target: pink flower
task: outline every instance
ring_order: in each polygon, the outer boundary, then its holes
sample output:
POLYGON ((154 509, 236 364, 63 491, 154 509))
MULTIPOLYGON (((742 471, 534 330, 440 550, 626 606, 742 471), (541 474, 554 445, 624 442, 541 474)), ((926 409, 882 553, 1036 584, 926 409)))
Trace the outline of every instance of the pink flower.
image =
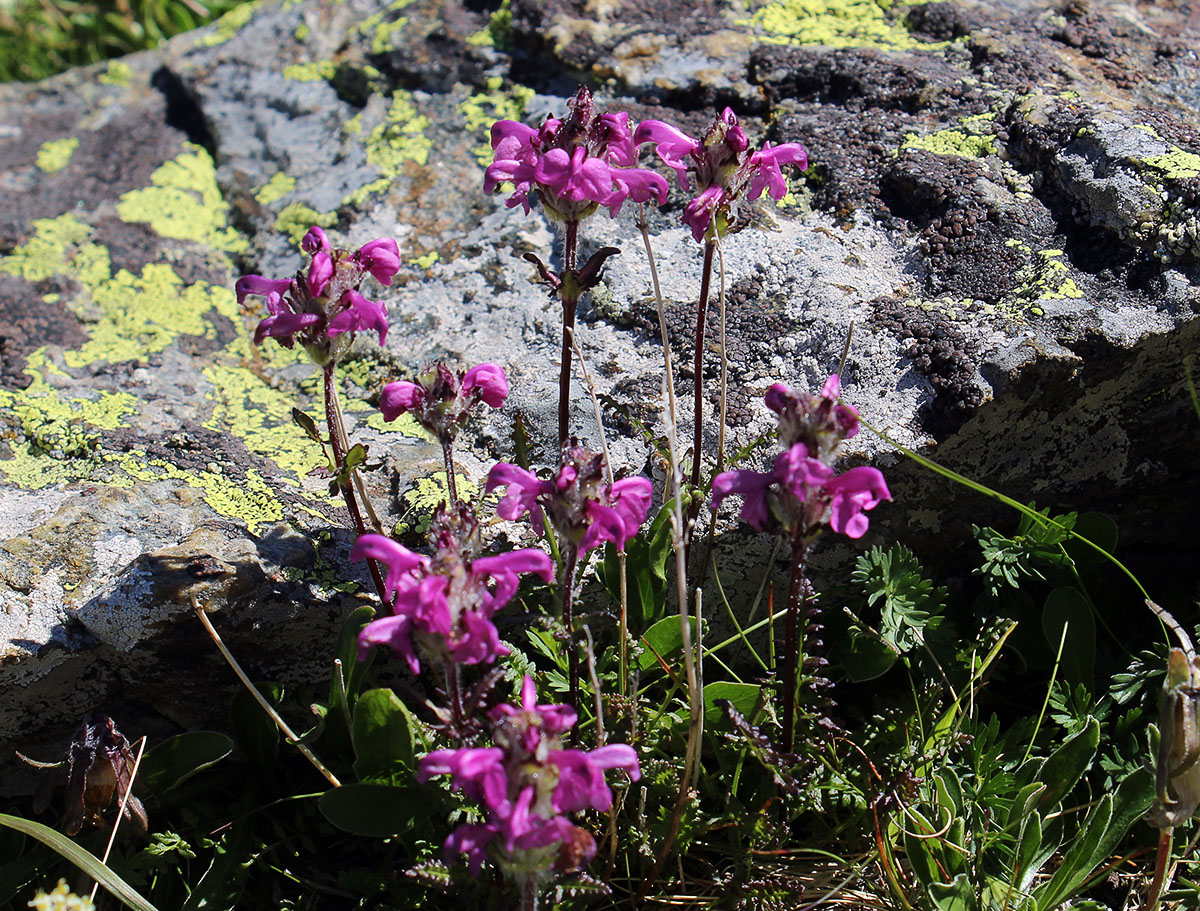
POLYGON ((584 449, 573 439, 564 447, 561 465, 551 480, 542 480, 527 470, 508 463, 499 463, 490 470, 485 490, 489 492, 500 486, 507 489, 496 510, 501 517, 513 522, 528 513, 535 529, 540 534, 544 528, 544 518, 548 515, 557 535, 579 547, 580 555, 608 540, 620 550, 635 536, 647 516, 652 496, 652 484, 647 478, 635 477, 618 480, 610 486, 604 483, 604 457, 584 449))
POLYGON ((467 855, 469 872, 476 876, 490 849, 507 865, 541 863, 567 872, 585 865, 595 853, 594 839, 563 815, 588 809, 608 810, 614 797, 604 778, 605 770, 621 768, 635 781, 641 776, 636 750, 625 744, 613 744, 588 752, 561 748, 561 736, 576 723, 576 713, 567 705, 539 705, 533 679, 527 675, 523 682, 520 707, 503 704, 491 710, 493 747, 434 751, 421 760, 416 779, 422 783, 437 775, 450 774, 453 787, 482 804, 488 816, 485 823, 460 826, 445 842, 446 855, 467 855), (558 858, 547 857, 543 848, 559 844, 558 858))
POLYGON ((270 279, 257 275, 243 276, 235 285, 238 304, 250 296, 264 297, 269 314, 255 329, 254 342, 259 345, 266 337, 274 337, 283 347, 292 348, 297 336, 308 355, 320 365, 335 361, 347 350, 356 333, 365 330, 378 332, 381 345, 385 343, 388 326, 385 307, 364 297, 358 289, 368 272, 384 284, 389 284, 399 265, 398 247, 393 239, 383 238, 368 243, 353 254, 341 249, 333 249, 323 229, 314 225, 301 241, 302 250, 310 256, 309 265, 292 279, 270 279))
POLYGON ((681 189, 690 190, 689 174, 695 177, 698 193, 685 208, 683 222, 692 229, 694 239, 699 243, 705 239, 715 219, 720 232, 736 228, 736 207, 742 198, 757 199, 765 188, 774 199, 781 199, 788 192, 781 166, 794 164, 804 170, 808 165, 804 148, 795 142, 773 147, 769 141, 758 151, 749 154, 749 140, 731 109, 726 107, 720 116, 715 119, 701 139, 694 139, 671 125, 655 120, 643 121, 634 133, 635 144, 653 143, 661 160, 675 170, 681 189))
POLYGON ((843 441, 857 435, 859 425, 858 412, 851 406, 840 404, 840 378, 834 373, 827 380, 820 394, 815 396, 793 390, 781 383, 772 384, 764 397, 764 404, 778 416, 780 442, 787 448, 798 442, 804 442, 815 457, 827 462, 832 461, 833 454, 843 441))
POLYGON ((362 656, 374 645, 387 645, 397 652, 416 674, 420 669, 420 652, 438 661, 465 664, 489 663, 510 652, 501 642, 491 617, 511 600, 519 588, 520 576, 531 573, 549 582, 553 574, 553 561, 536 547, 485 557, 474 557, 478 527, 470 507, 461 504, 455 513, 443 507, 435 514, 431 535, 438 549, 433 559, 418 555, 383 535, 360 535, 351 552, 351 559, 373 558, 387 566, 385 588, 393 614, 373 620, 360 633, 359 646, 362 656))
POLYGON ((495 159, 485 172, 484 190, 491 194, 503 183, 512 182, 515 190, 505 203, 510 207, 521 205, 529 213, 531 192, 540 200, 546 212, 556 220, 576 222, 593 213, 599 205, 607 206, 614 216, 627 198, 642 202, 654 197, 661 203, 666 201, 667 185, 659 174, 636 168, 636 150, 627 112, 596 115, 590 91, 581 85, 564 120, 549 118, 537 129, 506 119, 493 124, 490 137, 495 159))
POLYGON ((754 528, 764 530, 773 525, 793 534, 813 534, 825 523, 836 532, 852 538, 860 538, 868 529, 868 521, 863 512, 875 508, 881 501, 892 499, 882 473, 872 467, 858 467, 838 476, 824 463, 810 456, 804 443, 799 441, 776 457, 773 470, 767 474, 744 470, 721 473, 713 481, 713 507, 717 509, 727 496, 740 493, 744 498, 740 517, 754 528))
POLYGON ((481 402, 495 408, 502 405, 508 394, 507 378, 502 368, 492 363, 484 363, 472 368, 465 373, 452 371, 439 361, 425 370, 417 377, 417 382, 397 381, 386 385, 381 395, 380 407, 386 421, 392 421, 405 413, 411 413, 419 424, 444 444, 453 440, 475 407, 481 402))

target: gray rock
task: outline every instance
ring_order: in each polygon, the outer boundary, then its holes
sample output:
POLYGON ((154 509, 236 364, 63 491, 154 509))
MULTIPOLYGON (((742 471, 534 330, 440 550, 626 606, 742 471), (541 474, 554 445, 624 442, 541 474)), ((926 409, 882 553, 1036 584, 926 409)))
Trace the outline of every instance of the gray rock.
MULTIPOLYGON (((603 103, 699 132, 720 106, 734 105, 755 141, 803 141, 813 164, 780 205, 760 203, 747 228, 724 242, 732 447, 770 428, 760 395, 776 380, 813 389, 836 367, 851 322, 856 326, 843 388, 874 428, 1024 502, 1114 513, 1128 545, 1186 566, 1200 452, 1180 362, 1196 345, 1200 76, 1194 27, 1179 12, 1100 2, 1058 13, 1041 4, 951 2, 846 17, 789 18, 775 5, 514 0, 509 21, 451 1, 303 3, 260 5, 156 51, 27 86, 0 86, 0 251, 0 618, 7 700, 0 716, 0 750, 60 743, 89 709, 107 706, 126 732, 219 723, 233 679, 191 615, 190 595, 209 605, 233 649, 259 678, 310 686, 325 677, 334 628, 351 607, 369 600, 360 568, 347 565, 346 513, 328 494, 323 455, 291 424, 291 406, 321 414, 310 366, 272 345, 255 352, 248 337, 260 313, 236 307, 231 289, 238 274, 290 275, 302 261, 295 241, 314 222, 347 247, 384 234, 398 238, 406 265, 385 299, 393 322, 386 351, 360 338, 343 382, 353 432, 385 466, 367 478, 386 521, 414 528, 438 497, 436 446, 373 417, 378 389, 437 357, 505 365, 514 391, 503 412, 486 418, 462 465, 477 486, 493 459, 511 456, 511 416, 520 412, 543 447, 554 439, 560 316, 520 255, 560 256, 555 230, 538 209, 526 216, 481 192, 489 122, 561 112, 579 77, 595 83, 603 103)), ((605 433, 620 467, 656 473, 634 424, 659 422, 663 354, 633 211, 586 222, 583 246, 618 245, 603 286, 581 310, 579 340, 606 413, 605 433)), ((890 444, 864 431, 848 455, 884 466, 897 501, 875 512, 867 544, 897 537, 934 562, 955 554, 970 522, 1005 522, 1004 513, 895 456, 890 444)), ((649 215, 686 407, 700 252, 678 220, 686 196, 674 188, 666 209, 649 215)), ((717 546, 725 580, 758 579, 771 543, 731 529, 717 546)), ((575 383, 571 420, 589 444, 599 440, 587 389, 575 383)), ((851 547, 819 553, 817 568, 843 572, 851 547)), ((717 359, 704 368, 712 391, 717 359)))

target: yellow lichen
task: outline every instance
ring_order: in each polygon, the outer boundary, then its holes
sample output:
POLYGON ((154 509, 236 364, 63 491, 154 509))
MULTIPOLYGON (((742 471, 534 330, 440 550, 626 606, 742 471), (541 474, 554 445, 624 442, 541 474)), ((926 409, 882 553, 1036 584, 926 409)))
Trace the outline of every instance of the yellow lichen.
POLYGON ((922 137, 914 133, 907 133, 899 151, 910 149, 920 149, 942 155, 950 155, 967 158, 977 158, 995 154, 997 150, 996 139, 993 135, 976 134, 957 129, 943 129, 922 137))
POLYGON ((133 69, 129 64, 121 60, 113 60, 108 63, 104 72, 99 75, 98 80, 103 84, 121 87, 127 87, 132 83, 133 69))
POLYGON ((337 220, 336 213, 320 213, 303 203, 295 202, 284 208, 278 215, 274 224, 274 229, 281 233, 287 234, 293 241, 298 243, 312 226, 331 227, 337 220))
POLYGON ((372 194, 388 188, 394 179, 401 174, 405 165, 411 163, 423 166, 427 164, 433 141, 423 133, 429 125, 429 117, 418 113, 410 93, 398 89, 393 95, 391 105, 383 121, 374 127, 364 141, 368 163, 377 169, 379 177, 347 195, 343 200, 343 205, 359 205, 372 194))
POLYGON ((74 137, 63 137, 65 138, 44 142, 38 151, 36 161, 38 168, 47 173, 55 173, 66 167, 79 144, 78 138, 74 137))
POLYGON ((410 5, 415 0, 394 0, 386 8, 364 19, 356 29, 358 33, 369 37, 371 42, 371 53, 378 55, 386 53, 393 47, 392 37, 401 31, 408 22, 408 18, 392 15, 410 5))
POLYGON ((229 205, 225 202, 216 181, 214 164, 207 151, 200 146, 188 143, 185 152, 158 168, 151 176, 151 186, 126 193, 121 197, 117 207, 118 215, 127 222, 148 224, 162 237, 195 241, 231 253, 241 252, 247 248, 247 240, 228 225, 229 205))
POLYGON ((320 61, 289 65, 283 69, 283 77, 295 81, 305 82, 328 81, 332 79, 336 72, 336 66, 331 60, 320 61))
POLYGON ((492 151, 490 143, 490 128, 493 123, 502 119, 521 121, 525 117, 527 103, 535 96, 534 90, 516 83, 506 90, 502 88, 504 81, 501 77, 488 77, 487 91, 472 94, 458 105, 458 111, 463 116, 467 130, 479 138, 479 143, 471 149, 481 166, 485 167, 492 162, 492 151))
POLYGON ((250 21, 256 8, 260 5, 261 0, 257 2, 251 2, 236 6, 216 20, 212 31, 205 35, 200 42, 201 46, 215 46, 227 42, 244 26, 250 21))
POLYGON ((264 205, 269 205, 289 194, 296 184, 296 180, 282 172, 277 172, 270 179, 255 195, 255 200, 264 205))
MULTIPOLYGON (((889 15, 895 5, 891 0, 771 0, 758 8, 749 18, 737 23, 750 26, 768 43, 838 47, 875 47, 888 50, 935 49, 945 47, 949 42, 922 42, 912 37, 897 14, 889 15)), ((905 6, 922 5, 923 0, 905 6)))

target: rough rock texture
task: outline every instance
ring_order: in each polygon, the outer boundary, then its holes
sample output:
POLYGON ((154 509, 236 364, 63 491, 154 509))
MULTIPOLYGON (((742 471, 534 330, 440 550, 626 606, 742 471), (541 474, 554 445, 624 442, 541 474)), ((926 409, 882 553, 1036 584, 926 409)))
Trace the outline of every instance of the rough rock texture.
MULTIPOLYGON (((836 366, 851 320, 856 326, 843 386, 867 419, 893 437, 1021 500, 1115 514, 1129 553, 1195 566, 1186 536, 1200 492, 1200 438, 1182 379, 1182 357, 1198 349, 1200 24, 1192 4, 824 1, 514 0, 503 10, 488 2, 284 2, 242 7, 206 31, 178 38, 163 49, 29 86, 0 86, 0 586, 1 750, 60 743, 90 708, 107 707, 127 730, 218 723, 232 679, 191 615, 190 594, 212 607, 230 644, 259 677, 305 684, 326 673, 331 630, 363 594, 347 587, 345 514, 328 496, 323 456, 290 422, 293 403, 319 414, 312 371, 297 354, 248 344, 257 313, 238 309, 230 289, 241 272, 287 275, 298 266, 297 238, 315 222, 348 247, 386 233, 398 238, 406 265, 386 299, 393 322, 386 352, 361 339, 344 384, 353 431, 385 465, 369 479, 389 520, 415 528, 439 495, 439 452, 409 424, 383 425, 372 406, 381 385, 438 356, 505 364, 514 390, 504 414, 487 420, 463 470, 479 485, 490 458, 511 454, 510 415, 521 411, 543 445, 554 437, 559 317, 520 255, 558 256, 556 234, 538 211, 526 217, 481 192, 490 121, 560 113, 579 78, 592 83, 605 103, 700 131, 719 105, 733 105, 756 140, 803 141, 813 163, 780 204, 762 204, 754 225, 725 243, 733 440, 749 440, 769 426, 760 395, 775 380, 813 388, 836 366)), ((647 269, 630 212, 587 222, 583 244, 623 248, 582 317, 580 340, 608 412, 610 442, 622 466, 653 469, 635 426, 657 420, 662 368, 647 269)), ((989 520, 988 506, 890 454, 890 445, 862 432, 854 455, 886 466, 897 502, 874 515, 872 538, 898 537, 932 558, 956 550, 970 521, 989 520)), ((677 220, 687 199, 679 190, 651 221, 677 354, 690 351, 700 252, 677 220)), ((718 548, 731 578, 763 557, 737 529, 718 548)), ((584 438, 596 440, 591 404, 579 383, 571 415, 584 438)), ((690 365, 678 376, 679 392, 690 396, 690 365)))

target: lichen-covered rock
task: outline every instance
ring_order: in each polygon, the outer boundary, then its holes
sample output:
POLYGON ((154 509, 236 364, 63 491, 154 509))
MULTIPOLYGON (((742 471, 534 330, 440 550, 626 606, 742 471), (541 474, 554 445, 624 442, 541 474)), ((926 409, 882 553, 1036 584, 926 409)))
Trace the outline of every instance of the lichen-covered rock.
MULTIPOLYGON (((482 422, 459 489, 480 488, 490 459, 511 454, 511 416, 520 413, 543 448, 554 441, 559 315, 521 255, 560 256, 554 228, 537 209, 527 217, 481 191, 491 121, 561 114, 578 78, 594 84, 603 103, 699 132, 723 104, 735 107, 753 141, 804 142, 812 164, 781 201, 762 200, 749 228, 723 241, 732 443, 743 443, 770 426, 760 396, 775 380, 816 388, 837 364, 851 322, 855 327, 843 389, 876 428, 1026 502, 1111 511, 1132 547, 1178 555, 1199 491, 1196 421, 1181 381, 1183 354, 1196 350, 1200 80, 1196 27, 1175 5, 940 2, 889 5, 868 0, 717 0, 701 3, 516 0, 502 6, 445 0, 243 5, 212 27, 151 52, 29 86, 0 86, 0 529, 1 749, 65 735, 90 708, 121 708, 123 730, 218 722, 232 680, 191 614, 191 595, 209 605, 233 648, 257 676, 304 684, 323 678, 336 622, 366 595, 360 570, 344 563, 350 540, 341 504, 329 498, 325 455, 292 424, 292 405, 320 416, 312 369, 299 353, 249 343, 258 314, 235 304, 232 281, 245 272, 287 276, 299 266, 298 238, 314 223, 348 247, 385 234, 398 238, 404 263, 392 289, 372 289, 390 308, 387 350, 361 339, 343 379, 351 431, 384 466, 367 477, 386 522, 414 531, 441 497, 440 452, 408 421, 385 425, 373 407, 381 386, 439 356, 504 364, 513 388, 507 408, 482 422)), ((659 420, 662 362, 648 271, 630 206, 618 219, 592 218, 583 229, 584 254, 606 243, 622 249, 581 314, 579 341, 605 408, 614 460, 638 470, 648 463, 639 428, 659 420)), ((873 535, 895 534, 930 558, 953 550, 987 507, 890 454, 890 445, 864 431, 851 455, 885 464, 897 503, 872 515, 873 535)), ((688 196, 674 187, 665 209, 648 214, 686 400, 701 251, 678 220, 688 196)), ((726 579, 759 575, 761 557, 736 530, 718 551, 726 579)), ((570 416, 584 438, 596 441, 590 398, 577 383, 570 416)), ((721 303, 714 288, 706 344, 716 354, 721 303)))

